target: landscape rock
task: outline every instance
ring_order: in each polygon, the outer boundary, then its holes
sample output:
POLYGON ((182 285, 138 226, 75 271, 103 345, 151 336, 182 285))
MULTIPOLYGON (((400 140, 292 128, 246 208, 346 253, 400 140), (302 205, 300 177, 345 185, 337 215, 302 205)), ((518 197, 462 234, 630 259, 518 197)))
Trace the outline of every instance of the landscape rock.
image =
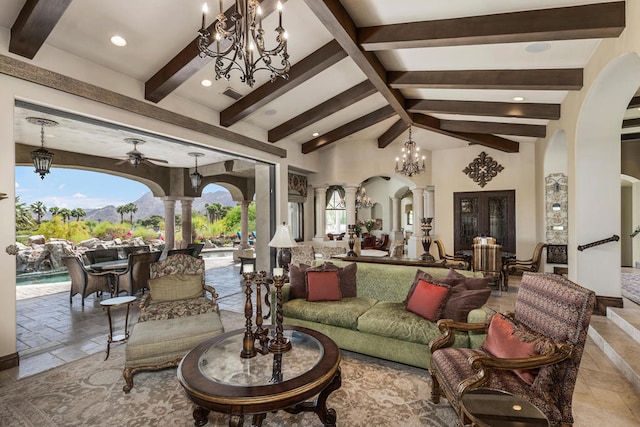
POLYGON ((46 240, 44 235, 33 235, 28 238, 28 241, 29 245, 38 244, 42 245, 43 244, 44 244, 46 240))

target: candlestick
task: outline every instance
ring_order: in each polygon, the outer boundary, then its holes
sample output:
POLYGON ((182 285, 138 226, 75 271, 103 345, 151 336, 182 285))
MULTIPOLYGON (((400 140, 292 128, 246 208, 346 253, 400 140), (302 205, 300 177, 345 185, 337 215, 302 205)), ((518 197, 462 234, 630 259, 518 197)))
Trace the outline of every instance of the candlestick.
POLYGON ((204 3, 202 9, 202 29, 205 29, 205 22, 206 14, 208 10, 208 7, 206 3, 204 3))
POLYGON ((274 276, 274 285, 276 288, 276 335, 274 339, 272 339, 269 345, 269 349, 272 353, 277 354, 285 353, 291 349, 291 343, 288 338, 283 336, 283 320, 282 297, 282 287, 284 284, 284 277, 280 276, 274 276))
POLYGON ((279 27, 282 28, 282 3, 279 1, 278 0, 277 7, 279 15, 279 27))
POLYGON ((253 273, 244 273, 245 291, 246 297, 244 315, 245 313, 245 331, 243 339, 243 347, 240 354, 241 358, 251 358, 257 355, 254 346, 254 340, 255 340, 252 329, 252 324, 253 308, 251 298, 252 290, 251 286, 253 277, 253 273))
POLYGON ((274 268, 272 273, 274 278, 279 276, 283 276, 284 274, 284 269, 282 268, 274 268))

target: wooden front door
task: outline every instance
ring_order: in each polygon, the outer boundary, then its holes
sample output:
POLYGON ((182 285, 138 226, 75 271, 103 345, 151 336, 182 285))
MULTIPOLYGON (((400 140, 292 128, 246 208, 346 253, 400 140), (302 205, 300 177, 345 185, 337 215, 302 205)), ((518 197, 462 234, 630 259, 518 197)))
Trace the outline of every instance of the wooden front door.
POLYGON ((515 223, 515 190, 507 190, 503 191, 473 192, 462 192, 454 193, 454 251, 472 249, 473 238, 477 236, 495 237, 498 244, 502 245, 502 251, 515 253, 516 246, 515 223))

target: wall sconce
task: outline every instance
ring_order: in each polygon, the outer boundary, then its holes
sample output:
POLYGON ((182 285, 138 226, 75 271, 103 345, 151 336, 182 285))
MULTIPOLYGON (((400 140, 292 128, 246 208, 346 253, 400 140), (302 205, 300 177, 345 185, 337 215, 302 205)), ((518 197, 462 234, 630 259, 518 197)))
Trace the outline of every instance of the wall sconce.
POLYGON ((561 209, 561 205, 558 203, 553 203, 552 206, 552 210, 555 211, 560 211, 561 209))
POLYGON ((29 117, 25 119, 30 123, 42 126, 41 127, 41 148, 38 149, 31 152, 31 156, 35 170, 34 172, 40 174, 41 179, 44 179, 44 176, 49 173, 54 154, 44 148, 44 127, 55 127, 59 123, 45 118, 29 117))
POLYGON ((195 152, 191 152, 187 154, 195 158, 195 171, 189 175, 191 183, 193 190, 197 192, 200 187, 202 180, 202 175, 198 173, 197 166, 198 168, 197 159, 197 158, 204 155, 203 153, 195 152))
POLYGON ((0 200, 2 200, 8 198, 7 194, 5 193, 0 193, 0 200))

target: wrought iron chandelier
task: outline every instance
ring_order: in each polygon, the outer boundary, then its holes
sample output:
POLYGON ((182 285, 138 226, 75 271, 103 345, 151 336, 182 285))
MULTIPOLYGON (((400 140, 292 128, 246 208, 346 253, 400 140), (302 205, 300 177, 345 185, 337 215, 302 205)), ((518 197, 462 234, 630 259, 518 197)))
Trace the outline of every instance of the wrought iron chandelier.
POLYGON ((204 155, 203 153, 195 152, 191 152, 187 154, 195 158, 195 170, 193 173, 189 174, 190 179, 193 190, 197 192, 201 185, 202 181, 202 176, 198 171, 197 166, 198 168, 197 159, 197 158, 204 155))
POLYGON ((374 205, 371 199, 366 193, 366 188, 364 187, 359 187, 356 193, 356 201, 355 205, 356 209, 366 208, 370 208, 374 205))
POLYGON ((402 153, 402 167, 399 166, 399 162, 400 158, 396 157, 396 161, 395 172, 411 177, 415 174, 418 174, 425 171, 425 156, 422 156, 422 165, 419 161, 419 148, 412 139, 412 131, 410 126, 409 129, 409 139, 403 144, 402 153))
POLYGON ((31 152, 31 157, 35 168, 34 172, 40 174, 41 179, 44 179, 45 175, 49 173, 54 154, 44 148, 44 127, 53 127, 58 125, 58 122, 43 118, 29 117, 25 119, 30 123, 41 126, 41 147, 38 149, 31 152))
POLYGON ((202 27, 199 31, 197 44, 202 56, 212 57, 215 61, 215 79, 224 78, 229 81, 231 71, 238 70, 241 74, 241 81, 252 87, 255 83, 254 73, 259 70, 267 70, 271 72, 271 82, 279 76, 287 80, 290 67, 289 56, 287 52, 287 34, 282 25, 282 3, 278 0, 277 7, 279 16, 277 29, 275 27, 277 46, 272 49, 265 49, 264 32, 262 25, 262 12, 258 0, 235 0, 235 9, 231 14, 231 26, 228 27, 221 0, 219 0, 219 6, 220 12, 214 23, 214 32, 213 37, 205 25, 206 15, 208 11, 207 3, 203 4, 202 27), (215 42, 215 50, 209 47, 215 42))

